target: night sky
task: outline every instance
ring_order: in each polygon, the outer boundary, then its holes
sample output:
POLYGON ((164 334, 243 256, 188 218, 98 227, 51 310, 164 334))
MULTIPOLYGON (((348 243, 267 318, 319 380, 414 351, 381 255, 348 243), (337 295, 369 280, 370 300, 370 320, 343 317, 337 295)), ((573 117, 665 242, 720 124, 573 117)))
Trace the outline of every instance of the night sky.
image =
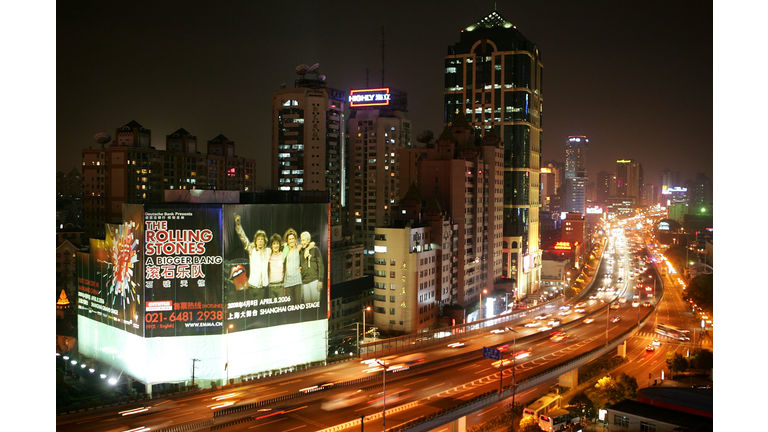
POLYGON ((600 170, 614 172, 616 159, 635 159, 643 164, 646 182, 659 186, 663 168, 681 172, 681 181, 694 178, 698 171, 713 177, 713 6, 705 2, 652 0, 640 2, 598 1, 346 1, 324 2, 103 1, 59 3, 56 13, 56 171, 68 171, 81 164, 81 150, 95 145, 92 137, 100 131, 114 136, 115 128, 134 120, 151 130, 153 147, 165 149, 165 136, 182 127, 198 137, 198 148, 204 151, 206 142, 221 133, 234 142, 237 156, 264 160, 264 171, 256 178, 262 186, 269 187, 271 95, 284 83, 293 88, 296 65, 318 63, 330 87, 345 91, 366 87, 366 68, 369 87, 382 84, 382 25, 385 31, 385 85, 407 91, 414 136, 427 128, 439 135, 443 128, 443 61, 448 46, 458 42, 460 31, 496 10, 539 47, 544 67, 543 160, 564 160, 566 136, 585 135, 590 139, 588 167, 592 181, 600 170))

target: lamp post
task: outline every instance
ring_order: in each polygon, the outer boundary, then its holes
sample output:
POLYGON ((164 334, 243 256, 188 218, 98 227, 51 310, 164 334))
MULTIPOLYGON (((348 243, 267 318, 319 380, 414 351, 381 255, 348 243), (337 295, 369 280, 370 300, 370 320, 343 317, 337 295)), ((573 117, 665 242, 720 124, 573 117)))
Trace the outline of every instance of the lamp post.
POLYGON ((228 372, 229 374, 228 367, 228 352, 229 354, 228 347, 228 336, 229 330, 233 328, 233 324, 229 324, 229 325, 226 330, 226 337, 225 335, 226 341, 226 361, 225 366, 226 376, 227 380, 225 384, 229 384, 229 377, 228 372))
MULTIPOLYGON (((363 328, 362 331, 362 342, 364 342, 364 337, 366 330, 366 323, 365 325, 366 317, 366 311, 370 310, 370 306, 366 306, 362 311, 363 328)), ((362 343, 358 342, 358 351, 359 357, 361 357, 362 349, 362 343)))
POLYGON ((514 333, 513 337, 513 341, 512 360, 513 364, 512 369, 513 369, 512 376, 512 388, 513 392, 512 403, 512 407, 510 423, 512 425, 514 425, 514 416, 516 388, 515 374, 516 362, 516 337, 517 331, 516 331, 509 327, 506 327, 506 329, 514 333))
POLYGON ((485 289, 483 289, 480 293, 479 313, 478 321, 479 320, 483 319, 483 309, 482 296, 485 292, 487 295, 487 290, 485 289))
POLYGON ((383 431, 386 431, 386 416, 385 418, 386 412, 386 374, 387 368, 385 363, 381 360, 377 358, 376 363, 383 367, 383 409, 382 413, 383 425, 383 431))

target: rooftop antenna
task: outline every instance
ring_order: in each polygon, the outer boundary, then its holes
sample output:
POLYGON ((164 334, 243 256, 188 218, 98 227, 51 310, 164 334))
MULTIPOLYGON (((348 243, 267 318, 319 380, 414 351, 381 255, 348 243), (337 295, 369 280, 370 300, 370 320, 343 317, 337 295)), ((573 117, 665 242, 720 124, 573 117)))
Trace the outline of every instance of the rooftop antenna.
POLYGON ((365 88, 369 88, 369 68, 366 68, 366 83, 365 88))
POLYGON ((382 59, 381 80, 381 87, 384 87, 385 77, 385 30, 383 25, 381 30, 382 34, 382 40, 381 44, 382 52, 382 59))

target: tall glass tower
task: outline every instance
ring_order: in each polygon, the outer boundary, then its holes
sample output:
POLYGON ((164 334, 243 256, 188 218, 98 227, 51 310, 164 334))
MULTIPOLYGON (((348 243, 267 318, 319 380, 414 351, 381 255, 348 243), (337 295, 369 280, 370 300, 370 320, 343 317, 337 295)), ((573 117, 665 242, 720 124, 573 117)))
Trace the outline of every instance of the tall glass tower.
POLYGON ((564 210, 570 212, 577 212, 584 215, 586 210, 586 203, 588 175, 586 166, 589 140, 586 136, 569 136, 566 142, 566 155, 565 162, 566 166, 565 175, 565 195, 564 210))
POLYGON ((541 253, 539 241, 540 178, 542 138, 543 68, 538 47, 526 38, 509 22, 494 11, 476 23, 461 30, 459 42, 449 47, 445 60, 444 116, 446 125, 451 124, 458 113, 464 113, 470 125, 487 133, 492 129, 503 141, 504 155, 503 198, 503 277, 515 281, 516 296, 520 297, 538 290, 541 270, 541 253))

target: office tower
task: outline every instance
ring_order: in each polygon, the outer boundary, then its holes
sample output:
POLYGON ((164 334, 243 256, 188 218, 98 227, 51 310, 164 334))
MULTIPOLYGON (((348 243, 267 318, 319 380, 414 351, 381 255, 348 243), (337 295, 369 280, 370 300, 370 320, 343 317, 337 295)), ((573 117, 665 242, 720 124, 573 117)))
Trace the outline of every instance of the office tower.
POLYGON ((713 207, 713 190, 712 179, 707 176, 703 173, 697 173, 695 179, 687 182, 689 197, 689 202, 690 206, 703 204, 706 207, 713 207))
POLYGON ((561 204, 558 194, 558 190, 561 190, 564 180, 564 173, 565 167, 564 163, 555 161, 542 162, 540 182, 541 184, 541 211, 559 212, 561 204))
POLYGON ((500 281, 503 275, 503 240, 502 236, 503 214, 503 147, 498 137, 491 130, 483 137, 469 126, 463 113, 459 113, 451 126, 446 127, 432 148, 415 148, 398 150, 400 184, 414 185, 421 197, 428 203, 435 201, 452 219, 458 228, 458 246, 454 272, 457 283, 451 289, 449 303, 457 303, 466 307, 478 301, 481 289, 492 289, 496 281, 500 281))
POLYGON ((294 88, 279 88, 272 97, 272 188, 279 190, 311 190, 326 191, 330 194, 331 210, 331 226, 337 226, 343 222, 341 212, 345 202, 345 196, 344 123, 345 93, 327 87, 325 75, 319 75, 319 64, 311 66, 300 65, 295 69, 298 76, 294 83, 294 88))
POLYGON ((181 128, 166 137, 166 150, 158 150, 151 146, 151 131, 134 120, 116 129, 114 139, 106 133, 97 134, 95 138, 100 147, 82 150, 83 226, 86 237, 104 238, 104 223, 120 223, 123 215, 123 204, 133 203, 144 204, 164 202, 164 190, 186 190, 184 189, 251 191, 255 190, 254 170, 256 166, 256 160, 237 157, 234 153, 234 143, 221 135, 209 141, 209 151, 218 152, 221 145, 227 145, 227 154, 202 154, 197 151, 196 137, 181 128))
POLYGON ((615 198, 624 198, 627 202, 632 202, 635 207, 642 205, 643 172, 642 165, 634 159, 623 159, 617 160, 616 177, 616 191, 615 198))
POLYGON ((598 205, 604 206, 610 196, 611 186, 611 182, 613 177, 612 173, 605 171, 599 171, 596 176, 595 189, 595 204, 598 205))
POLYGON ((503 276, 515 282, 519 295, 537 289, 540 280, 541 254, 539 242, 540 176, 542 139, 543 67, 538 47, 495 11, 486 17, 462 30, 459 42, 448 47, 444 62, 445 77, 444 106, 446 124, 451 124, 461 112, 472 128, 481 128, 484 133, 493 130, 503 143, 504 152, 503 245, 503 276))
POLYGON ((661 174, 661 193, 663 194, 665 190, 683 186, 683 184, 680 179, 680 171, 672 171, 668 169, 664 169, 661 174))
POLYGON ((587 137, 583 136, 569 136, 566 142, 565 181, 566 181, 564 206, 563 211, 580 213, 584 216, 586 207, 586 194, 588 175, 586 166, 589 141, 587 137))
POLYGON ((348 170, 349 197, 348 202, 350 216, 349 226, 358 241, 362 241, 365 246, 365 257, 364 268, 366 273, 372 274, 374 270, 374 237, 376 227, 391 227, 391 210, 400 198, 400 183, 396 171, 396 150, 411 147, 411 123, 407 116, 407 93, 389 88, 377 88, 350 90, 350 117, 348 121, 349 138, 348 151, 349 165, 352 169, 348 170))

